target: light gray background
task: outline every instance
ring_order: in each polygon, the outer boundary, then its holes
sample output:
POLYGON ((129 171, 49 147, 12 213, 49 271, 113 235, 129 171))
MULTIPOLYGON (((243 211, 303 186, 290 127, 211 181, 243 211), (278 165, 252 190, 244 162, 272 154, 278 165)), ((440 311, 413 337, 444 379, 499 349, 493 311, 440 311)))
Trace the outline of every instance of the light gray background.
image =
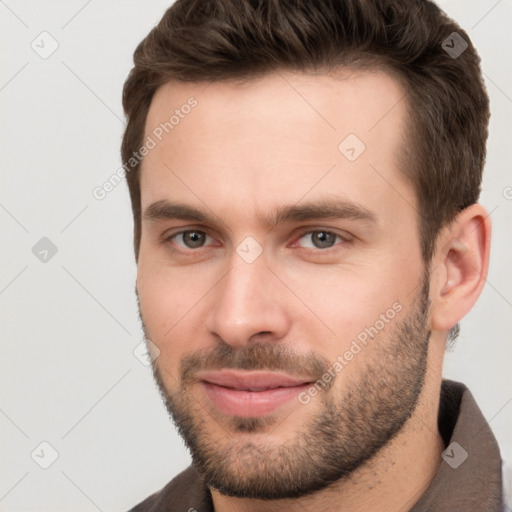
MULTIPOLYGON (((0 413, 1 442, 0 511, 121 511, 129 508, 159 488, 189 464, 189 456, 163 408, 150 371, 132 353, 142 339, 134 293, 136 269, 132 252, 131 213, 127 189, 124 182, 100 202, 91 193, 120 167, 119 149, 123 125, 120 90, 131 65, 133 49, 170 5, 170 1, 82 0, 52 1, 0 0, 1 76, 0 224, 2 229, 0 289, 1 322, 1 378, 0 413), (49 237, 59 251, 44 264, 31 251, 40 238, 49 237), (60 45, 46 60, 30 47, 33 40, 44 52, 51 48, 49 39, 40 40, 46 30, 60 45), (51 462, 51 449, 39 444, 45 440, 59 453, 56 461, 46 470, 36 464, 51 462)), ((444 0, 439 4, 466 29, 481 54, 493 111, 482 199, 492 218, 494 227, 490 275, 479 303, 465 320, 454 352, 446 354, 445 376, 468 384, 498 439, 506 462, 512 462, 512 393, 511 378, 512 277, 511 266, 512 177, 510 172, 512 131, 511 23, 512 0, 444 0)))

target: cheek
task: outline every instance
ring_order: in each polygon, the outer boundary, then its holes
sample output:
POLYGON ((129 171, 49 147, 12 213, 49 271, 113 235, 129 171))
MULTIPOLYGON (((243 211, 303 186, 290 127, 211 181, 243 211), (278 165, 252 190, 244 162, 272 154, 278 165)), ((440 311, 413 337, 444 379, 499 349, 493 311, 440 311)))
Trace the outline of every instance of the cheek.
POLYGON ((152 332, 153 336, 163 337, 183 318, 189 315, 194 306, 208 290, 206 276, 196 268, 171 266, 160 249, 146 248, 141 247, 141 253, 138 264, 137 275, 137 288, 142 311, 144 318, 152 332))
POLYGON ((287 269, 285 280, 294 294, 302 299, 305 307, 302 314, 297 319, 297 336, 305 345, 301 348, 320 352, 333 362, 351 348, 353 340, 369 340, 369 332, 375 335, 376 329, 380 338, 386 337, 401 317, 400 311, 405 310, 414 295, 410 293, 421 274, 421 268, 414 265, 402 266, 398 258, 394 260, 389 259, 375 260, 370 263, 339 267, 311 266, 307 269, 287 269))
POLYGON ((179 362, 184 354, 190 351, 193 345, 197 343, 200 337, 197 327, 198 323, 194 316, 195 311, 194 306, 199 302, 206 292, 200 286, 193 284, 199 281, 197 277, 193 280, 185 272, 168 268, 164 269, 154 266, 146 265, 141 261, 138 268, 137 285, 141 313, 145 326, 147 336, 156 344, 160 351, 158 364, 164 368, 173 375, 177 375, 179 362))

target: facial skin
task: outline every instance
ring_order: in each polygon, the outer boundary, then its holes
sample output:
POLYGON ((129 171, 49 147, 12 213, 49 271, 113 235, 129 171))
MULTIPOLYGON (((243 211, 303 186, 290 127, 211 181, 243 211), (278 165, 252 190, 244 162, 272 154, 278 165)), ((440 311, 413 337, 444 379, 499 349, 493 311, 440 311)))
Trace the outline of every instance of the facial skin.
POLYGON ((442 234, 430 274, 421 256, 414 188, 399 174, 399 156, 406 141, 406 110, 403 89, 386 73, 342 70, 335 77, 287 73, 271 74, 248 83, 166 84, 155 93, 147 119, 146 136, 192 96, 198 104, 144 159, 141 176, 142 234, 138 265, 137 290, 146 336, 161 350, 154 364, 155 377, 167 406, 190 449, 194 462, 211 488, 216 510, 309 510, 320 506, 333 511, 342 501, 346 510, 397 510, 399 506, 412 506, 426 489, 438 467, 444 446, 436 426, 445 333, 467 312, 479 294, 488 259, 489 225, 478 205, 442 234), (334 376, 306 405, 295 396, 267 414, 254 416, 232 415, 220 409, 207 393, 200 371, 237 367, 245 371, 268 370, 315 383, 330 369, 334 376), (356 160, 350 162, 337 147, 350 134, 356 134, 366 148, 356 160), (169 216, 175 209, 161 207, 166 201, 203 211, 202 219, 169 216), (343 203, 341 217, 311 216, 314 205, 332 205, 343 203), (378 325, 377 334, 355 353, 353 342, 369 327, 378 325), (275 223, 267 222, 291 206, 296 215, 280 216, 275 223), (340 370, 332 369, 341 356, 344 362, 340 370), (352 347, 353 357, 343 357, 352 347))

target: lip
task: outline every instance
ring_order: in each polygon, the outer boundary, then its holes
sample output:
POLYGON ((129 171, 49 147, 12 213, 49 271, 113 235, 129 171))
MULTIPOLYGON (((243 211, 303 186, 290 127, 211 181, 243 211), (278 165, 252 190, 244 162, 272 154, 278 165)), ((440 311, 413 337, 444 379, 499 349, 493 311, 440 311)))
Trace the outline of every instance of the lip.
POLYGON ((312 382, 310 378, 293 377, 288 375, 262 371, 240 371, 226 370, 202 372, 197 377, 211 402, 222 412, 228 415, 246 417, 255 417, 269 414, 277 408, 297 396, 302 391, 311 386, 312 382))

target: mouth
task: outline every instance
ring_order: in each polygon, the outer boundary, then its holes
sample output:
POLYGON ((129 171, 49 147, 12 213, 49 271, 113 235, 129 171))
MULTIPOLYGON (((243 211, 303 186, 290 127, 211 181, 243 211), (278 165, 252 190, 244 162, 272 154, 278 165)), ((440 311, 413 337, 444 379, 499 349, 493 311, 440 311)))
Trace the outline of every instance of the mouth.
POLYGON ((309 378, 300 378, 271 372, 253 371, 221 370, 217 371, 203 372, 198 375, 199 383, 204 390, 208 398, 218 410, 227 415, 245 417, 256 417, 266 415, 293 399, 300 393, 312 385, 313 381, 309 378))

